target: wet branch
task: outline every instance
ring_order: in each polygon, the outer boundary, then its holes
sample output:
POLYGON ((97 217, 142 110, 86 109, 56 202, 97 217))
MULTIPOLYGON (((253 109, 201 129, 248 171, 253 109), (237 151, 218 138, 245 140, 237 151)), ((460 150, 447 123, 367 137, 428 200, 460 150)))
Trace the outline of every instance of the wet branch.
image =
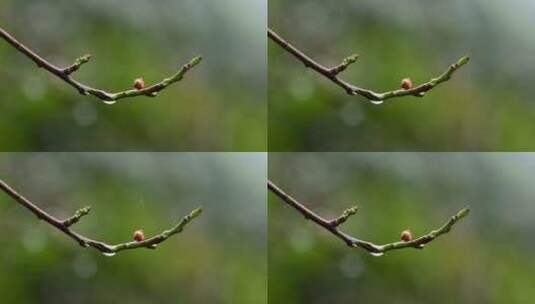
POLYGON ((461 67, 469 62, 469 57, 462 57, 455 63, 449 66, 447 70, 435 78, 433 78, 426 82, 414 87, 407 89, 398 89, 385 92, 377 92, 351 84, 340 78, 339 74, 348 68, 349 66, 357 61, 358 55, 352 55, 344 59, 339 65, 332 67, 326 67, 314 60, 287 41, 278 34, 272 30, 268 29, 268 37, 286 51, 291 54, 305 65, 305 67, 310 68, 327 78, 337 85, 345 90, 348 95, 359 95, 364 97, 373 103, 379 104, 388 99, 406 96, 423 97, 425 93, 431 90, 440 84, 451 79, 452 75, 461 67))
POLYGON ((195 57, 179 68, 176 73, 155 84, 139 89, 130 89, 114 93, 94 88, 76 81, 71 75, 80 69, 80 67, 90 61, 92 55, 85 55, 76 59, 73 64, 64 68, 57 67, 20 42, 4 29, 0 27, 0 37, 6 41, 20 52, 36 63, 39 68, 42 68, 61 79, 74 88, 82 95, 91 95, 96 97, 109 104, 115 103, 118 100, 138 96, 143 96, 154 97, 160 92, 172 84, 182 80, 185 74, 195 66, 201 62, 202 57, 195 57))
POLYGON ((155 249, 159 243, 163 242, 173 235, 182 232, 185 226, 201 214, 202 209, 198 208, 192 211, 181 219, 175 226, 152 237, 139 242, 135 241, 128 242, 112 245, 86 237, 72 230, 70 227, 75 224, 83 217, 89 214, 91 207, 85 207, 77 210, 73 216, 64 220, 60 220, 41 209, 32 202, 17 192, 6 183, 0 179, 0 189, 21 205, 28 209, 31 212, 40 220, 42 220, 53 226, 67 235, 77 242, 84 248, 91 247, 107 255, 113 255, 120 251, 139 248, 155 249))
POLYGON ((449 232, 455 224, 469 213, 469 208, 464 208, 450 218, 445 224, 437 229, 433 230, 422 236, 409 241, 401 241, 380 245, 351 236, 340 230, 339 227, 351 216, 357 214, 357 207, 353 207, 346 210, 337 218, 328 220, 315 213, 286 193, 280 188, 272 182, 268 180, 267 187, 273 193, 288 205, 300 212, 305 218, 314 222, 345 242, 350 247, 363 249, 374 255, 379 256, 388 251, 406 248, 422 249, 427 244, 440 236, 449 232))

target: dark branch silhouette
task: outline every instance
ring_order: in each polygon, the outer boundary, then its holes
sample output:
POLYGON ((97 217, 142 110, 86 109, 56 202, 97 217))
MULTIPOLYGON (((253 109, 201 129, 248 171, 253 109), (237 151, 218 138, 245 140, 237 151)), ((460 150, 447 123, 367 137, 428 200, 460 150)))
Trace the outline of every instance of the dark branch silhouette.
POLYGON ((18 193, 6 183, 0 179, 0 189, 21 205, 28 209, 39 219, 44 221, 53 226, 67 235, 77 242, 84 248, 90 247, 96 249, 106 255, 114 255, 119 251, 141 248, 155 249, 157 245, 163 242, 173 235, 177 234, 183 231, 184 227, 201 214, 202 208, 197 208, 184 217, 173 227, 157 235, 142 241, 133 241, 112 245, 86 237, 72 230, 70 227, 76 223, 84 216, 88 215, 90 211, 90 207, 85 207, 78 210, 72 217, 62 220, 56 218, 40 208, 28 199, 18 193))
POLYGON ((406 248, 422 249, 427 244, 440 236, 449 232, 455 224, 469 213, 469 208, 464 208, 450 218, 443 226, 424 235, 415 239, 408 241, 401 241, 380 245, 351 236, 338 228, 351 216, 357 213, 357 207, 350 208, 344 211, 341 216, 331 220, 326 219, 315 213, 286 193, 280 188, 272 182, 268 180, 267 185, 268 189, 285 203, 298 211, 307 219, 312 221, 325 229, 346 243, 350 247, 363 249, 376 256, 382 255, 388 251, 406 248))
POLYGON ((99 89, 94 88, 76 81, 71 75, 75 72, 80 69, 80 67, 91 59, 91 55, 85 55, 76 59, 72 65, 64 68, 57 67, 20 42, 4 29, 0 27, 0 36, 20 52, 36 63, 39 68, 42 68, 61 79, 76 89, 81 95, 92 95, 100 99, 106 103, 112 104, 121 99, 138 96, 143 96, 154 97, 160 92, 172 84, 181 80, 188 71, 201 62, 202 58, 199 56, 192 59, 187 63, 180 67, 176 73, 153 85, 139 89, 130 89, 114 93, 109 92, 99 89))
POLYGON ((425 93, 431 90, 440 84, 449 80, 454 73, 461 67, 469 62, 469 57, 463 57, 453 64, 449 66, 447 70, 439 76, 419 85, 415 87, 404 89, 398 89, 380 93, 351 84, 340 78, 339 74, 345 70, 358 59, 358 55, 352 55, 346 58, 338 65, 330 68, 322 65, 311 58, 283 38, 273 30, 268 29, 267 33, 269 38, 304 64, 306 68, 311 68, 345 90, 348 95, 359 95, 364 97, 373 103, 379 104, 388 99, 399 97, 408 96, 423 97, 425 93))

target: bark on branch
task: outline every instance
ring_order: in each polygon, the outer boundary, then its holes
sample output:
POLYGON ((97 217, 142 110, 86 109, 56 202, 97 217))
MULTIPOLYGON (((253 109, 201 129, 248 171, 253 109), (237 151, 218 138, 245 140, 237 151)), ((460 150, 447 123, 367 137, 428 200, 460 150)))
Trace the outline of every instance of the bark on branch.
POLYGON ((339 227, 351 216, 357 213, 357 207, 353 207, 345 210, 341 216, 332 220, 326 219, 315 213, 286 193, 280 188, 272 182, 268 180, 267 185, 268 189, 285 203, 299 212, 307 219, 312 221, 325 229, 346 243, 350 247, 363 249, 375 256, 380 256, 388 251, 406 248, 422 249, 430 242, 442 235, 448 233, 457 222, 469 214, 469 208, 464 208, 450 218, 445 224, 437 229, 431 231, 424 235, 409 241, 401 241, 380 245, 354 237, 340 230, 339 227))
POLYGON ((322 65, 311 58, 303 52, 283 38, 274 31, 268 28, 267 34, 270 39, 296 58, 303 63, 305 67, 310 68, 322 75, 340 87, 344 89, 347 94, 352 95, 359 95, 364 97, 371 102, 375 104, 379 104, 388 99, 406 96, 423 97, 425 93, 431 90, 440 84, 451 79, 452 75, 461 67, 469 62, 469 57, 462 57, 455 63, 449 66, 445 72, 434 78, 417 86, 407 89, 399 89, 383 92, 377 92, 351 84, 340 78, 339 74, 348 68, 349 66, 357 61, 358 55, 352 55, 346 58, 338 65, 330 68, 322 65))
POLYGON ((155 97, 160 92, 172 84, 182 80, 186 73, 202 61, 202 57, 199 56, 192 59, 188 62, 180 67, 175 73, 159 82, 141 89, 129 89, 114 93, 99 89, 94 88, 77 81, 72 76, 73 73, 80 69, 80 67, 91 59, 91 55, 85 55, 80 57, 70 66, 63 68, 58 67, 46 60, 28 47, 20 42, 4 29, 0 27, 0 37, 6 41, 20 52, 36 63, 39 68, 42 68, 61 79, 74 88, 82 95, 91 95, 96 97, 108 104, 112 104, 121 99, 139 96, 155 97))
POLYGON ((91 247, 108 256, 114 255, 118 252, 125 250, 140 248, 155 249, 157 245, 165 241, 170 237, 183 231, 184 227, 197 217, 203 212, 201 208, 195 209, 185 216, 173 227, 143 241, 132 241, 113 245, 100 241, 91 239, 72 230, 71 226, 78 222, 83 217, 90 213, 90 207, 85 207, 80 209, 71 217, 64 220, 61 220, 49 214, 40 208, 28 199, 18 193, 5 182, 0 179, 0 189, 13 199, 18 203, 26 208, 35 215, 38 219, 46 222, 64 233, 77 242, 81 246, 85 248, 91 247))

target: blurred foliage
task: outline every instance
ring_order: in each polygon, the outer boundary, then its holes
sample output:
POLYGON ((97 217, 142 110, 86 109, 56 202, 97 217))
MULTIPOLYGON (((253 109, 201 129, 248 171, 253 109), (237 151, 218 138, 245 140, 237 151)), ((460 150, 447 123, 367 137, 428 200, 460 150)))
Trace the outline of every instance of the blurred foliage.
POLYGON ((39 150, 82 151, 153 150, 160 151, 206 150, 215 151, 264 151, 266 147, 266 108, 265 104, 266 62, 265 17, 259 18, 267 14, 264 1, 257 0, 158 1, 135 0, 126 2, 117 0, 100 0, 82 1, 2 0, 0 4, 0 17, 2 26, 22 42, 56 65, 63 66, 71 64, 77 57, 89 53, 93 55, 92 61, 75 73, 75 78, 92 86, 114 92, 131 88, 134 79, 141 76, 150 84, 169 76, 193 57, 200 54, 205 60, 187 75, 184 80, 170 87, 154 99, 141 97, 122 101, 110 107, 93 97, 80 96, 78 92, 46 71, 37 69, 35 64, 4 41, 0 41, 0 134, 0 145, 3 151, 34 151, 39 150))
POLYGON ((533 221, 535 193, 532 186, 535 158, 533 154, 403 153, 272 153, 269 157, 269 177, 290 194, 326 218, 335 217, 348 207, 357 204, 360 211, 342 226, 342 231, 380 244, 398 240, 401 230, 411 229, 414 235, 420 235, 441 225, 460 208, 469 205, 473 211, 448 234, 430 244, 423 250, 410 249, 390 252, 381 257, 374 257, 364 251, 347 247, 344 243, 282 203, 276 196, 270 194, 268 202, 269 222, 268 233, 269 301, 274 303, 529 303, 535 296, 533 281, 535 246, 530 240, 535 232, 535 225, 533 221))
POLYGON ((407 0, 401 1, 373 0, 350 1, 297 0, 293 1, 271 0, 269 4, 269 23, 272 28, 313 58, 328 66, 338 64, 345 57, 353 53, 361 54, 360 59, 342 74, 342 78, 364 87, 380 91, 398 88, 402 78, 409 77, 416 83, 426 81, 442 72, 452 63, 465 54, 471 55, 473 61, 457 73, 452 80, 429 93, 423 98, 405 98, 392 100, 380 106, 372 105, 362 98, 349 96, 342 90, 315 72, 307 69, 289 54, 273 43, 269 44, 269 151, 379 151, 419 150, 440 151, 477 150, 532 150, 535 146, 532 139, 535 133, 535 88, 532 84, 535 71, 535 40, 530 30, 535 24, 535 3, 523 0, 503 1, 496 0, 452 1, 407 0))
POLYGON ((122 252, 113 257, 107 257, 92 249, 84 249, 63 234, 44 222, 39 222, 33 215, 2 192, 0 196, 0 244, 0 292, 3 303, 189 303, 266 303, 266 223, 265 194, 266 154, 201 154, 91 153, 47 153, 13 154, 5 153, 0 155, 0 171, 3 179, 28 198, 58 218, 68 217, 81 206, 92 205, 92 212, 74 226, 74 230, 90 237, 112 243, 131 240, 134 229, 144 229, 146 235, 151 236, 174 225, 182 216, 201 204, 204 208, 204 214, 178 234, 160 245, 157 250, 140 249, 122 252))

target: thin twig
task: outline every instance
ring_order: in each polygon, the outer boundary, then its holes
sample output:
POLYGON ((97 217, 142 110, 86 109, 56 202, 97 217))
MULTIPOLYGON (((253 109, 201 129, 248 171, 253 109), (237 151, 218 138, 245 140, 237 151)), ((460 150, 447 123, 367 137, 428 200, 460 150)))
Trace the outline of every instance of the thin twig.
POLYGON ((76 59, 74 63, 68 67, 62 68, 56 66, 40 56, 35 52, 20 42, 4 29, 0 27, 0 36, 20 52, 36 63, 39 68, 42 68, 53 74, 73 87, 82 95, 91 95, 96 97, 109 104, 112 104, 121 99, 138 96, 144 96, 153 97, 170 85, 181 80, 188 71, 201 62, 202 58, 199 56, 192 59, 187 63, 180 67, 178 71, 174 74, 153 85, 140 89, 130 89, 114 93, 109 92, 99 89, 94 88, 76 81, 71 75, 91 59, 91 55, 85 55, 76 59))
POLYGON ((449 232, 455 224, 469 213, 469 208, 464 208, 454 215, 441 227, 411 241, 401 241, 380 245, 351 236, 341 231, 339 228, 348 218, 357 213, 357 207, 346 209, 340 217, 330 220, 326 219, 315 213, 286 193, 280 188, 272 182, 268 180, 267 185, 268 189, 288 205, 292 207, 302 214, 305 218, 310 220, 322 227, 342 240, 350 247, 355 248, 355 247, 363 249, 374 255, 379 256, 388 251, 406 248, 422 249, 428 243, 442 235, 449 232))
POLYGON ((311 58, 303 52, 294 46, 274 31, 268 28, 267 33, 269 38, 304 64, 306 68, 310 68, 324 76, 345 90, 348 95, 359 95, 364 97, 373 103, 380 104, 385 100, 397 97, 409 96, 422 97, 426 93, 438 85, 450 79, 454 72, 469 62, 469 57, 463 57, 453 64, 441 75, 417 86, 409 89, 398 89, 380 93, 351 84, 340 78, 339 74, 348 68, 348 66, 356 62, 358 55, 352 55, 344 59, 341 64, 330 68, 324 66, 311 58))
POLYGON ((73 224, 77 223, 81 218, 89 213, 90 207, 85 207, 80 209, 70 218, 63 220, 58 219, 41 209, 28 199, 18 193, 6 183, 0 179, 0 189, 2 190, 13 199, 33 213, 39 219, 48 223, 64 233, 80 244, 84 248, 90 247, 96 249, 106 255, 114 255, 120 251, 139 248, 155 249, 159 243, 161 243, 173 235, 181 232, 185 226, 202 213, 202 208, 195 209, 181 219, 178 224, 170 229, 166 230, 159 234, 145 240, 139 242, 135 241, 112 245, 86 237, 70 229, 73 224))

